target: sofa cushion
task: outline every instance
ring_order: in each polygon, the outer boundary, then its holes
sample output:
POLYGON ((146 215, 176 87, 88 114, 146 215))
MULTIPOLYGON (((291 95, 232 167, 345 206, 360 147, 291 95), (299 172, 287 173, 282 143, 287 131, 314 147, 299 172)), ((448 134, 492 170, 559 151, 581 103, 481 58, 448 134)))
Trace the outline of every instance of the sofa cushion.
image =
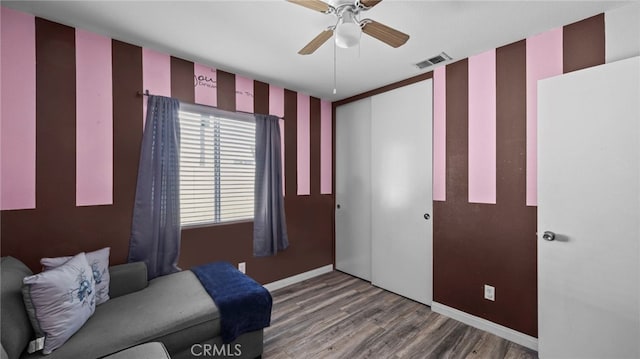
POLYGON ((0 272, 1 295, 0 299, 1 311, 0 332, 2 347, 9 359, 17 359, 33 336, 33 331, 25 309, 22 294, 23 279, 33 274, 27 266, 15 258, 11 257, 2 257, 0 260, 0 272))
POLYGON ((80 329, 95 310, 95 284, 91 268, 84 253, 80 253, 59 267, 24 278, 23 297, 26 309, 37 337, 44 337, 44 345, 43 354, 49 354, 64 344, 74 333, 80 329))
POLYGON ((147 287, 148 283, 147 277, 147 270, 145 262, 133 262, 109 267, 110 277, 110 281, 109 294, 110 298, 114 298, 141 290, 147 287))
MULTIPOLYGON (((109 268, 109 263, 110 247, 106 247, 92 252, 85 253, 88 262, 91 267, 93 276, 95 283, 95 288, 96 306, 105 302, 109 299, 109 285, 110 281, 109 268)), ((39 262, 44 266, 44 270, 49 270, 65 263, 70 260, 73 256, 64 256, 66 257, 46 258, 42 258, 39 262)))
MULTIPOLYGON (((220 335, 220 325, 218 309, 191 271, 183 271, 153 279, 145 289, 126 295, 111 299, 97 308, 93 316, 86 322, 85 326, 72 337, 60 348, 46 357, 50 359, 65 358, 96 358, 111 354, 136 345, 152 341, 162 341, 170 352, 181 350, 194 344, 220 335)), ((37 358, 42 356, 30 355, 26 358, 37 358)))

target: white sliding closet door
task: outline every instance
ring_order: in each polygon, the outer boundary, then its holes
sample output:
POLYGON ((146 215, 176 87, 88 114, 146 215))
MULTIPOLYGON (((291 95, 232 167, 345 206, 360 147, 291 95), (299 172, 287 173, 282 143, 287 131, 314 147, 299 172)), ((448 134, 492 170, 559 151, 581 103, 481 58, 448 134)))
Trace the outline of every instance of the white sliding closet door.
POLYGON ((378 286, 419 302, 430 305, 432 301, 432 220, 424 218, 432 213, 432 80, 426 80, 372 97, 371 153, 372 227, 372 283, 378 286))
POLYGON ((371 131, 371 98, 362 99, 336 108, 336 137, 335 141, 336 149, 336 209, 335 213, 336 269, 366 280, 371 280, 371 192, 370 169, 371 131))

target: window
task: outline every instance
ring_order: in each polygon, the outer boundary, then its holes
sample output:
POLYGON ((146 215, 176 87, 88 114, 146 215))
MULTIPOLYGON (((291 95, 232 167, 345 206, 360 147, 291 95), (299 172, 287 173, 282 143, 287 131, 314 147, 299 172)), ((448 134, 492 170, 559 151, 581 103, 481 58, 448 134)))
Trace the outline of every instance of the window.
POLYGON ((233 221, 253 219, 254 211, 255 140, 255 121, 252 115, 236 114, 196 105, 182 104, 179 114, 181 135, 180 152, 180 207, 181 225, 186 226, 221 223, 233 221))

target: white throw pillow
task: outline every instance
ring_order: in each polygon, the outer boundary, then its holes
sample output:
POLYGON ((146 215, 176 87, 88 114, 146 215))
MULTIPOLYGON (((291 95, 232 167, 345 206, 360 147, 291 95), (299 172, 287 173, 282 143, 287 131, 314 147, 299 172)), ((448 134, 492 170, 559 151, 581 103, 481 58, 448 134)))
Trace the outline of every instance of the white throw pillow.
MULTIPOLYGON (((109 294, 110 277, 109 272, 109 264, 110 246, 102 249, 91 252, 85 253, 88 262, 92 269, 96 293, 96 305, 100 305, 110 299, 109 294)), ((39 261, 44 267, 45 271, 59 266, 65 263, 73 257, 67 255, 66 257, 48 258, 43 258, 39 261)))
POLYGON ((79 330, 95 311, 95 286, 91 268, 84 253, 80 253, 59 267, 23 278, 23 297, 27 311, 37 337, 45 337, 43 354, 49 354, 64 344, 73 334, 79 330))

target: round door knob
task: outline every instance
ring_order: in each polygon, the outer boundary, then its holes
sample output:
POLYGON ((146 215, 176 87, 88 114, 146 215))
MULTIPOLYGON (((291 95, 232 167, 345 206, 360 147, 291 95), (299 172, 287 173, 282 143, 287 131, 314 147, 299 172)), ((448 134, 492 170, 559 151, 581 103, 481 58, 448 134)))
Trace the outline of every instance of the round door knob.
POLYGON ((549 231, 545 231, 542 237, 544 240, 551 241, 555 240, 555 236, 556 236, 554 232, 549 231))
POLYGON ((427 213, 425 213, 423 217, 424 217, 425 220, 429 220, 430 219, 430 215, 427 213))

